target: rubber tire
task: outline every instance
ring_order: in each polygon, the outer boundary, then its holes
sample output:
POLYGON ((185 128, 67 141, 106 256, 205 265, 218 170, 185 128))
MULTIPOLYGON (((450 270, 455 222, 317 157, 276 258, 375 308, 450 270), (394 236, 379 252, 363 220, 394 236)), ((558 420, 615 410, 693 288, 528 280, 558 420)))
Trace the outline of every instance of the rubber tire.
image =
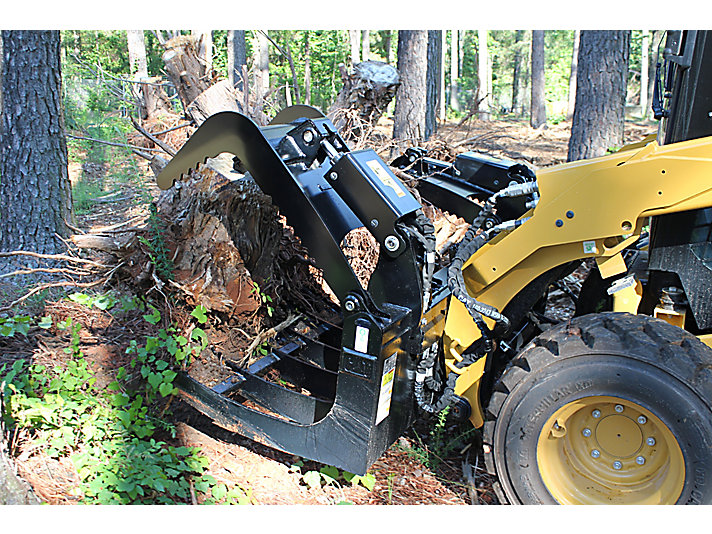
POLYGON ((685 480, 678 504, 712 504, 712 350, 686 331, 648 316, 609 312, 583 316, 548 330, 533 340, 509 365, 496 385, 487 409, 483 443, 488 470, 498 478, 495 489, 501 501, 516 504, 557 504, 542 481, 537 464, 537 442, 544 424, 550 416, 565 404, 584 397, 602 395, 616 396, 636 403, 656 414, 674 435, 680 446, 685 464, 685 480))

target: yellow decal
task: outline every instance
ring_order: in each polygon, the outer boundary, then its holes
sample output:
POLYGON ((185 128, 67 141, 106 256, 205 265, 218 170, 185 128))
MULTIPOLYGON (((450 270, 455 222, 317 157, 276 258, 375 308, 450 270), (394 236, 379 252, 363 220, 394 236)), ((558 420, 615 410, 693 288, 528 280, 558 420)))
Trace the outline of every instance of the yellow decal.
POLYGON ((383 184, 393 189, 398 197, 404 197, 406 194, 397 182, 393 178, 378 160, 371 160, 366 163, 376 175, 383 184))

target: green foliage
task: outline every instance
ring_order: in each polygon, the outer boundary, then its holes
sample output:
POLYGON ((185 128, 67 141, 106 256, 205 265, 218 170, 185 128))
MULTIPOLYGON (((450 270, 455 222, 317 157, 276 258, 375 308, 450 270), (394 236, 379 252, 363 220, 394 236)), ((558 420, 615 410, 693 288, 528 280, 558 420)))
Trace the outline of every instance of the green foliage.
POLYGON ((257 282, 253 282, 253 287, 250 294, 256 294, 259 299, 261 304, 265 306, 268 316, 272 317, 274 312, 274 308, 272 305, 273 299, 263 291, 257 282))
MULTIPOLYGON (((70 357, 65 366, 52 368, 17 360, 9 367, 5 363, 0 370, 0 392, 5 399, 2 416, 10 431, 15 427, 31 429, 34 443, 43 447, 50 457, 70 456, 81 478, 82 502, 89 504, 159 504, 191 501, 191 490, 202 496, 205 503, 250 504, 252 495, 237 486, 228 488, 205 473, 209 461, 195 447, 171 446, 155 437, 158 428, 174 433, 174 428, 157 416, 158 400, 176 393, 173 382, 178 373, 173 369, 207 346, 207 335, 195 327, 188 339, 178 334, 173 327, 159 331, 158 337, 147 337, 144 345, 133 341, 126 352, 133 355, 129 368, 119 367, 115 380, 104 391, 96 388, 96 380, 79 347, 80 326, 67 319, 57 324, 57 329, 70 331, 71 342, 65 350, 70 357)), ((14 317, 11 321, 4 319, 2 325, 11 325, 13 333, 27 333, 25 326, 32 322, 30 318, 14 317)), ((75 293, 74 300, 93 305, 102 300, 75 293)), ((46 328, 49 318, 41 318, 37 324, 46 328)))
POLYGON ((323 466, 318 470, 310 470, 302 472, 304 464, 301 460, 290 466, 290 472, 296 473, 300 475, 302 481, 311 489, 321 487, 322 484, 338 486, 343 482, 349 483, 353 486, 360 484, 371 492, 375 486, 376 479, 374 475, 369 473, 362 476, 340 470, 333 466, 323 466))
POLYGON ((157 208, 152 202, 149 206, 149 239, 139 235, 139 241, 147 247, 149 258, 154 266, 156 274, 160 277, 166 280, 173 280, 173 264, 172 260, 169 256, 169 252, 163 235, 164 229, 164 224, 158 215, 157 208))

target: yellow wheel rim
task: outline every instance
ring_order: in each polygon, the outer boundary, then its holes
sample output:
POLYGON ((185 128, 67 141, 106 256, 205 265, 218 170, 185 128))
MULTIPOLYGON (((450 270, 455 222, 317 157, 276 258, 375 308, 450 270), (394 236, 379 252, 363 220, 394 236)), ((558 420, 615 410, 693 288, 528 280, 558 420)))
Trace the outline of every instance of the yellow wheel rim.
POLYGON ((540 475, 550 494, 561 504, 674 504, 682 493, 685 476, 684 460, 679 444, 667 426, 650 411, 633 402, 613 397, 598 396, 584 398, 567 404, 555 412, 542 428, 537 447, 537 459, 540 475))

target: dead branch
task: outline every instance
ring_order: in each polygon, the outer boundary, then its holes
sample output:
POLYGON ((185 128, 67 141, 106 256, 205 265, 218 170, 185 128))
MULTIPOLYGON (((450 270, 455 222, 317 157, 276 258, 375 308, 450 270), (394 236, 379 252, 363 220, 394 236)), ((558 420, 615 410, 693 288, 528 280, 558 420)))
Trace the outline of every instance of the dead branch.
POLYGON ((301 318, 301 314, 294 315, 290 314, 287 319, 276 326, 258 334, 256 338, 252 341, 246 350, 240 364, 243 365, 249 362, 254 352, 259 346, 273 338, 280 332, 290 326, 301 318))
POLYGON ((63 254, 45 254, 28 251, 23 251, 0 252, 0 257, 28 256, 43 259, 80 263, 100 268, 107 268, 108 266, 91 260, 70 256, 63 254))
POLYGON ((160 140, 140 126, 134 117, 130 115, 130 119, 135 129, 144 136, 162 149, 171 156, 175 156, 177 151, 169 146, 167 144, 160 140))
POLYGON ((21 303, 33 295, 47 289, 58 287, 70 287, 87 288, 96 286, 104 283, 108 277, 104 277, 99 280, 91 282, 83 283, 71 281, 52 282, 39 285, 27 292, 26 294, 12 302, 8 305, 0 308, 0 313, 2 313, 10 310, 17 305, 21 303))
POLYGON ((111 142, 98 139, 74 135, 66 132, 64 136, 80 140, 85 140, 118 147, 134 150, 156 152, 164 152, 160 149, 155 149, 140 147, 128 144, 111 142))

